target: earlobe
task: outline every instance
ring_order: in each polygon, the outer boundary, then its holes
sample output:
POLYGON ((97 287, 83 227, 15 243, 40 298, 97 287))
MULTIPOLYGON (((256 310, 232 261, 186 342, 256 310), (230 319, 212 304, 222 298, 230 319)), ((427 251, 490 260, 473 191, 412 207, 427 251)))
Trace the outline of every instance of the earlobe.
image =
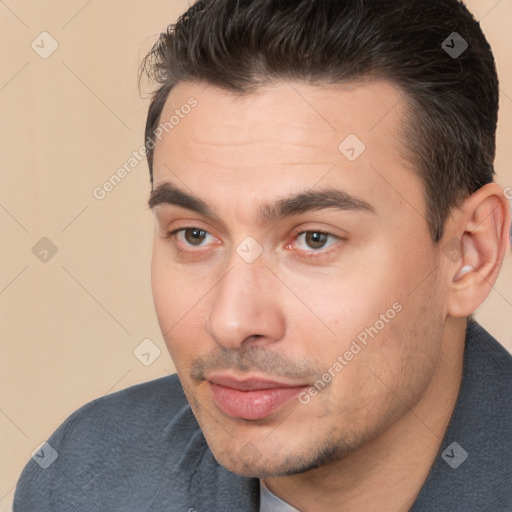
POLYGON ((473 313, 481 304, 489 294, 496 280, 502 265, 508 246, 508 234, 510 223, 510 214, 508 202, 501 187, 493 183, 484 186, 468 198, 464 202, 456 214, 457 218, 455 231, 448 235, 460 241, 460 261, 451 262, 449 271, 453 276, 451 281, 448 302, 448 314, 455 317, 466 317, 473 313))

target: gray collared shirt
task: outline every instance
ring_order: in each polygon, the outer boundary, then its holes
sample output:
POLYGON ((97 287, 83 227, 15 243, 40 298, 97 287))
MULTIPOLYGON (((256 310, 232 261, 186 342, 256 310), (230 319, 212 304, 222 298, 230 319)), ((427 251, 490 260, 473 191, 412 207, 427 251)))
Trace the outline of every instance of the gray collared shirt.
POLYGON ((300 512, 299 510, 292 506, 287 503, 272 493, 264 483, 261 479, 260 481, 260 507, 259 512, 300 512))

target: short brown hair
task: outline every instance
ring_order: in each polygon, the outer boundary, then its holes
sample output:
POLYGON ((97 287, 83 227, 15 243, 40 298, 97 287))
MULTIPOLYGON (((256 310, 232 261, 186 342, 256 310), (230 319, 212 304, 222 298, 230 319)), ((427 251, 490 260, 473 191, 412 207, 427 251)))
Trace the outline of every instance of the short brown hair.
POLYGON ((493 181, 496 131, 499 94, 498 80, 492 51, 479 25, 461 1, 450 0, 199 0, 162 34, 142 63, 140 77, 144 72, 159 85, 150 102, 145 132, 146 148, 152 184, 154 135, 167 95, 176 84, 183 81, 205 82, 241 94, 255 92, 261 85, 277 80, 298 80, 321 84, 342 83, 370 76, 389 80, 403 90, 411 113, 404 129, 407 151, 422 181, 427 205, 427 220, 434 243, 442 238, 445 222, 452 208, 485 184, 493 181), (446 50, 455 46, 455 42, 469 46, 458 56, 446 50))

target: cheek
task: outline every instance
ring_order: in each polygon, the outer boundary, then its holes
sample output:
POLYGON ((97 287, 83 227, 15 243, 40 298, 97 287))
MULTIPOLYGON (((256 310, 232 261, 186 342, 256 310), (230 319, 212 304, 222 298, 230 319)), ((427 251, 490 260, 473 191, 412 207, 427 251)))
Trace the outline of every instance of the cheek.
POLYGON ((323 404, 324 412, 336 407, 336 403, 344 403, 349 411, 372 415, 371 408, 381 410, 386 404, 400 407, 401 400, 409 405, 417 400, 431 379, 441 347, 442 333, 442 316, 439 304, 439 287, 436 272, 424 272, 423 282, 418 282, 416 271, 422 262, 406 271, 405 262, 388 266, 393 272, 386 272, 386 251, 380 250, 380 265, 372 267, 372 261, 362 262, 370 268, 381 269, 373 273, 356 271, 356 265, 342 277, 324 283, 314 291, 307 279, 303 279, 303 289, 310 307, 334 334, 325 328, 322 336, 317 336, 317 344, 310 343, 311 319, 295 316, 296 325, 302 327, 301 339, 309 356, 317 360, 328 374, 332 383, 318 402, 323 404))
POLYGON ((182 336, 183 327, 187 319, 187 306, 191 301, 187 294, 188 287, 181 284, 177 278, 178 274, 169 268, 164 256, 157 246, 153 251, 151 270, 151 282, 153 299, 155 310, 161 331, 170 354, 175 364, 180 358, 181 349, 180 345, 187 346, 186 341, 182 336), (180 341, 179 346, 176 342, 180 341))
POLYGON ((169 353, 181 378, 188 379, 188 370, 193 360, 211 350, 213 344, 205 334, 205 324, 208 312, 208 291, 211 287, 211 283, 205 279, 197 279, 195 273, 181 271, 170 264, 164 248, 155 247, 153 251, 151 270, 152 291, 155 310, 161 331, 169 353))
MULTIPOLYGON (((371 340, 376 335, 389 330, 388 326, 400 316, 405 302, 402 282, 396 280, 386 272, 374 273, 364 270, 364 265, 354 265, 338 271, 332 276, 311 276, 307 274, 290 276, 285 276, 286 281, 293 290, 297 290, 302 303, 288 304, 289 327, 298 326, 301 330, 310 332, 314 330, 318 332, 317 340, 321 342, 322 353, 330 352, 329 348, 335 349, 339 353, 349 350, 351 341, 357 339, 362 343, 371 340)), ((318 345, 311 345, 314 350, 318 349, 318 345)), ((367 268, 371 268, 370 262, 367 268)))
POLYGON ((202 280, 194 279, 194 275, 188 276, 182 269, 176 268, 168 254, 169 250, 163 242, 155 240, 153 250, 151 268, 151 279, 152 291, 155 308, 163 333, 165 333, 171 329, 177 324, 180 319, 185 317, 187 313, 199 299, 197 297, 201 292, 201 286, 202 280))
POLYGON ((428 328, 427 320, 420 326, 411 323, 405 309, 373 337, 369 334, 365 345, 356 338, 339 340, 336 347, 329 350, 328 354, 322 351, 321 356, 324 367, 331 376, 329 385, 308 398, 308 403, 305 407, 306 416, 301 416, 301 421, 309 423, 311 428, 318 428, 319 421, 327 427, 331 425, 337 425, 336 430, 343 433, 358 432, 365 435, 383 428, 402 416, 419 401, 427 388, 435 371, 441 333, 428 328))
POLYGON ((364 332, 368 337, 364 350, 357 357, 357 362, 347 370, 347 381, 351 377, 360 388, 365 396, 368 404, 372 404, 376 411, 387 403, 390 411, 400 414, 417 403, 428 387, 436 369, 442 347, 443 327, 435 297, 436 283, 434 278, 428 280, 417 289, 417 294, 403 295, 400 305, 401 309, 381 330, 382 324, 375 322, 372 329, 366 328, 364 332))
POLYGON ((162 333, 165 333, 172 325, 172 316, 174 309, 175 296, 172 292, 173 288, 173 280, 170 273, 165 271, 165 266, 159 252, 154 247, 153 251, 151 269, 151 283, 153 299, 155 309, 162 333))

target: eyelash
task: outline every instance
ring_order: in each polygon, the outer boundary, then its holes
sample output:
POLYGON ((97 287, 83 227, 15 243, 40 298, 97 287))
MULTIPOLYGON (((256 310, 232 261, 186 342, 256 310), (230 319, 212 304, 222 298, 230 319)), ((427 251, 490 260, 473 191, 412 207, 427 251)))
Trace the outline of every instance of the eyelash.
MULTIPOLYGON (((327 249, 323 249, 299 250, 304 253, 309 253, 307 257, 316 257, 324 255, 331 251, 331 247, 338 241, 342 240, 342 238, 331 233, 320 230, 310 229, 308 230, 297 230, 292 234, 294 243, 301 236, 310 233, 314 233, 327 236, 330 239, 334 240, 334 242, 327 246, 327 249)), ((164 238, 167 239, 172 239, 176 246, 178 251, 182 253, 198 253, 203 246, 194 246, 198 248, 190 250, 181 248, 175 241, 179 233, 189 230, 198 230, 212 236, 209 232, 196 226, 189 226, 176 229, 167 233, 164 238)), ((287 248, 291 243, 286 243, 287 248)), ((189 245, 187 247, 195 247, 189 245)))

